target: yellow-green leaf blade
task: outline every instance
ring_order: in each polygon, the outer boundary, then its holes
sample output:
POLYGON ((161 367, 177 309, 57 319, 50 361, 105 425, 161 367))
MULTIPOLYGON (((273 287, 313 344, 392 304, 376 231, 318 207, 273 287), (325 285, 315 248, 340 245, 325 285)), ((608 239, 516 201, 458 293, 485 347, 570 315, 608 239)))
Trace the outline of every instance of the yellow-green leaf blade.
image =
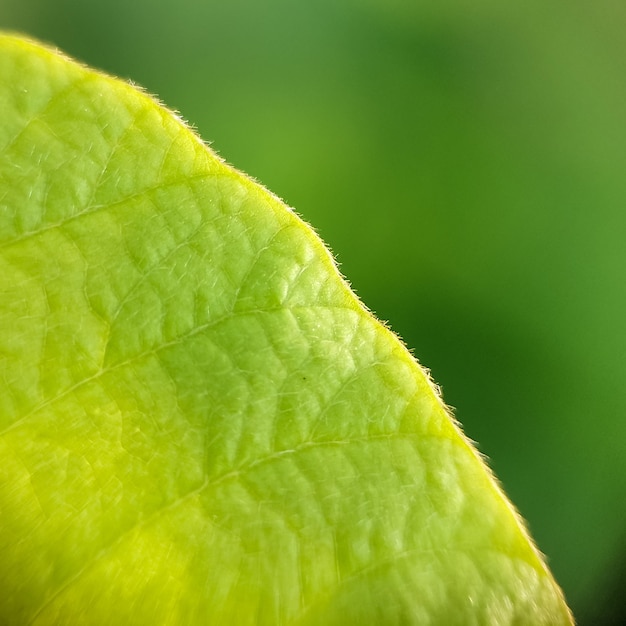
POLYGON ((98 624, 468 624, 567 624, 571 620, 558 588, 483 463, 453 423, 425 373, 393 335, 365 311, 338 274, 329 255, 315 234, 274 196, 222 162, 170 113, 129 85, 84 68, 36 44, 7 36, 0 39, 0 436, 0 593, 0 618, 14 624, 80 623, 86 617, 98 624))

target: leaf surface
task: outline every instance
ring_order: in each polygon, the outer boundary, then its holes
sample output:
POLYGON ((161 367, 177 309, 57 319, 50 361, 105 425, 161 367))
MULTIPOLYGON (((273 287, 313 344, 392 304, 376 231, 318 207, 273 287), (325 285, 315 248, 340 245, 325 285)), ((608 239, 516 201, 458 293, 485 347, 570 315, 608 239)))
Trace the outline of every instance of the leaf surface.
POLYGON ((162 624, 571 624, 560 590, 485 465, 452 420, 430 379, 397 338, 366 311, 340 276, 328 252, 313 231, 271 193, 219 160, 177 117, 131 86, 83 67, 40 45, 11 36, 0 38, 0 530, 0 621, 15 624, 95 623, 162 624))

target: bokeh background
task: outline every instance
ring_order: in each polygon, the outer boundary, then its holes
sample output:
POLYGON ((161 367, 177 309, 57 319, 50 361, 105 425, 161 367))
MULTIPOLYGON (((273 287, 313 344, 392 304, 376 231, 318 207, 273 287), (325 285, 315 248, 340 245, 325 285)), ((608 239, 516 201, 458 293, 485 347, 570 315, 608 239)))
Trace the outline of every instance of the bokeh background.
POLYGON ((484 454, 527 521, 581 624, 626 624, 626 174, 626 5, 619 0, 527 0, 518 3, 490 0, 203 0, 0 0, 0 28, 22 31, 56 45, 89 64, 135 81, 179 111, 224 158, 265 184, 312 223, 333 251, 360 298, 397 332, 443 388, 444 398, 484 454))

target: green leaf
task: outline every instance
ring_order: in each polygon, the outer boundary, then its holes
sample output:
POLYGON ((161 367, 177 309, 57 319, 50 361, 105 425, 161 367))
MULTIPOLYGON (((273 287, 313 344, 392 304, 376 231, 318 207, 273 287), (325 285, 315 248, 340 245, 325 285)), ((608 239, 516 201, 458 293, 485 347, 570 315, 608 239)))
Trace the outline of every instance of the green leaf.
POLYGON ((83 67, 46 48, 10 35, 0 42, 0 622, 14 624, 281 624, 288 625, 377 624, 571 624, 571 617, 559 589, 512 508, 478 455, 454 423, 430 379, 397 338, 365 310, 340 276, 329 253, 311 229, 273 195, 220 160, 179 119, 133 87, 83 67))

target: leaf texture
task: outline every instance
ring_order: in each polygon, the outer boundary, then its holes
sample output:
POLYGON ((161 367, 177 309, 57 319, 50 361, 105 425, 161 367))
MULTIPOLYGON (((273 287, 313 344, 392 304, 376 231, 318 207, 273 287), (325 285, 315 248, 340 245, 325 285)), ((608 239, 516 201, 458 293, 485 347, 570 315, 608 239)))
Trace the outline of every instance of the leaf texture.
POLYGON ((15 624, 235 624, 239 625, 570 624, 571 618, 560 591, 511 506, 478 455, 454 423, 429 378, 397 338, 367 312, 341 278, 330 255, 313 231, 271 193, 224 163, 175 116, 134 87, 81 66, 36 43, 5 34, 0 40, 0 501, 0 622, 15 624))

